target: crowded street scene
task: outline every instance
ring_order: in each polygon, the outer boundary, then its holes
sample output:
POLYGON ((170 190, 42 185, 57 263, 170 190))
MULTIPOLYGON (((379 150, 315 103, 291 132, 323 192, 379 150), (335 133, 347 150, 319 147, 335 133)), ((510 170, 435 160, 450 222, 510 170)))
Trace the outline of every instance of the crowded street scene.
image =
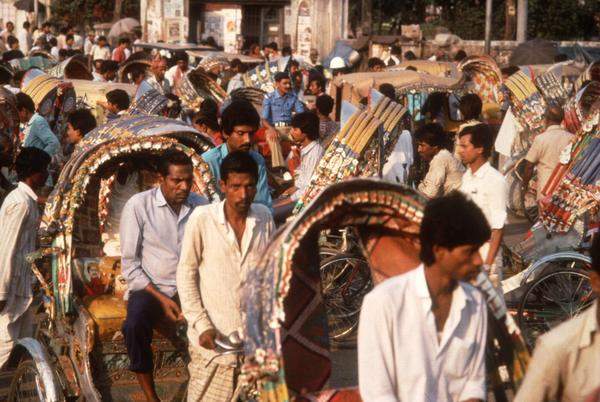
POLYGON ((600 402, 600 79, 600 2, 585 0, 0 0, 0 401, 291 402, 600 402))

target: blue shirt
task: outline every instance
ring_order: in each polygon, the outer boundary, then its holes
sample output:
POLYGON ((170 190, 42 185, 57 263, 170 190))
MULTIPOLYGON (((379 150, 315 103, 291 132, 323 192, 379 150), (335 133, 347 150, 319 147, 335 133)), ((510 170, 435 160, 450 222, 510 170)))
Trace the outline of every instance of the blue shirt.
POLYGON ((43 150, 51 156, 55 155, 59 151, 60 145, 58 138, 52 131, 47 121, 40 114, 35 113, 26 125, 24 131, 25 138, 23 144, 24 147, 34 147, 43 150))
POLYGON ((278 90, 275 90, 264 99, 263 104, 262 117, 272 125, 276 123, 284 123, 288 124, 291 122, 293 110, 297 113, 304 112, 305 108, 304 104, 298 99, 297 95, 290 91, 284 95, 281 95, 278 90))
MULTIPOLYGON (((272 204, 272 199, 270 194, 268 185, 266 167, 264 159, 260 154, 254 151, 249 151, 250 156, 254 159, 258 166, 259 179, 257 185, 257 191, 254 202, 259 203, 271 208, 272 204)), ((222 161, 229 153, 226 142, 202 154, 202 158, 209 166, 215 178, 219 194, 222 199, 222 193, 220 192, 219 183, 221 179, 220 172, 220 168, 222 161)))
POLYGON ((136 194, 127 201, 122 211, 120 225, 120 240, 122 273, 128 284, 128 293, 142 290, 150 283, 154 284, 157 289, 169 297, 173 297, 177 293, 176 280, 176 271, 179 260, 185 225, 194 208, 199 205, 205 205, 209 202, 204 198, 191 192, 187 200, 181 207, 179 214, 175 213, 167 202, 159 187, 136 194))

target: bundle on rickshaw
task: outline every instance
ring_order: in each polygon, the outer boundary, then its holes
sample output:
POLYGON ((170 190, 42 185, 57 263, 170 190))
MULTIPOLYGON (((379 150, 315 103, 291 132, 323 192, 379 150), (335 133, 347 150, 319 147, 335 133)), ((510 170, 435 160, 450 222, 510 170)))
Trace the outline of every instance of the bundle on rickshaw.
MULTIPOLYGON (((325 284, 320 267, 319 240, 322 232, 350 228, 361 240, 363 257, 368 261, 375 261, 377 256, 387 255, 386 260, 396 263, 377 271, 370 267, 371 282, 378 283, 386 278, 409 271, 419 264, 419 247, 418 234, 425 201, 418 193, 405 187, 373 179, 355 179, 333 184, 325 189, 291 221, 280 230, 258 265, 248 276, 243 296, 246 321, 245 347, 246 361, 242 373, 248 391, 257 393, 260 400, 288 401, 292 395, 319 392, 333 381, 336 373, 332 373, 332 363, 336 358, 328 341, 330 307, 322 295, 325 284), (392 233, 395 237, 394 245, 382 245, 373 234, 392 233)), ((498 397, 506 393, 505 386, 514 390, 523 376, 528 359, 528 353, 516 325, 507 311, 502 299, 485 275, 481 273, 476 284, 486 296, 491 313, 493 341, 488 342, 489 353, 494 356, 489 366, 490 386, 498 397), (506 385, 498 378, 501 370, 506 370, 509 378, 506 385)), ((349 292, 342 286, 348 282, 348 275, 338 278, 340 292, 349 292)), ((333 395, 334 391, 330 390, 320 397, 327 401, 327 395, 333 395)), ((357 399, 358 391, 349 391, 357 399)))
MULTIPOLYGON (((35 339, 23 339, 18 342, 22 359, 12 380, 9 400, 18 400, 23 395, 33 395, 37 400, 58 401, 72 398, 90 401, 136 399, 140 389, 134 374, 128 370, 128 359, 121 329, 126 313, 123 297, 126 287, 120 268, 120 249, 119 226, 121 212, 125 203, 132 195, 158 185, 157 166, 164 152, 180 152, 191 158, 194 170, 193 190, 203 194, 210 200, 217 198, 216 187, 209 168, 199 155, 212 147, 212 141, 181 121, 153 116, 143 115, 116 119, 90 132, 77 147, 62 171, 57 183, 47 202, 41 225, 41 237, 44 247, 38 254, 38 262, 45 270, 32 266, 40 281, 45 301, 38 312, 38 329, 35 339)), ((155 379, 161 400, 179 401, 184 399, 188 377, 186 368, 187 350, 180 328, 163 328, 154 335, 155 379)))

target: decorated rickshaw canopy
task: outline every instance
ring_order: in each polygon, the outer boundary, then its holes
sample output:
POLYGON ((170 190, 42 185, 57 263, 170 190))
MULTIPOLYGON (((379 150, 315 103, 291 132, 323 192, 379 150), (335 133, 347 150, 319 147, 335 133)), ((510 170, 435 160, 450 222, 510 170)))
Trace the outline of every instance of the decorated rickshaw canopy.
POLYGON ((16 105, 16 98, 14 94, 8 90, 0 86, 0 129, 13 129, 19 126, 19 119, 17 110, 16 105))

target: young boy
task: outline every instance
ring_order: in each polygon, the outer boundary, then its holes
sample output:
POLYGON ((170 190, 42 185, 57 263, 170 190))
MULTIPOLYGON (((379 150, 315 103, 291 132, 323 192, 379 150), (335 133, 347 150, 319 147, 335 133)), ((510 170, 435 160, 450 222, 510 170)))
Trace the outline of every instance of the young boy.
POLYGON ((68 116, 66 138, 67 142, 73 146, 77 145, 84 137, 87 133, 96 128, 96 120, 90 111, 86 109, 80 109, 73 112, 68 116))

